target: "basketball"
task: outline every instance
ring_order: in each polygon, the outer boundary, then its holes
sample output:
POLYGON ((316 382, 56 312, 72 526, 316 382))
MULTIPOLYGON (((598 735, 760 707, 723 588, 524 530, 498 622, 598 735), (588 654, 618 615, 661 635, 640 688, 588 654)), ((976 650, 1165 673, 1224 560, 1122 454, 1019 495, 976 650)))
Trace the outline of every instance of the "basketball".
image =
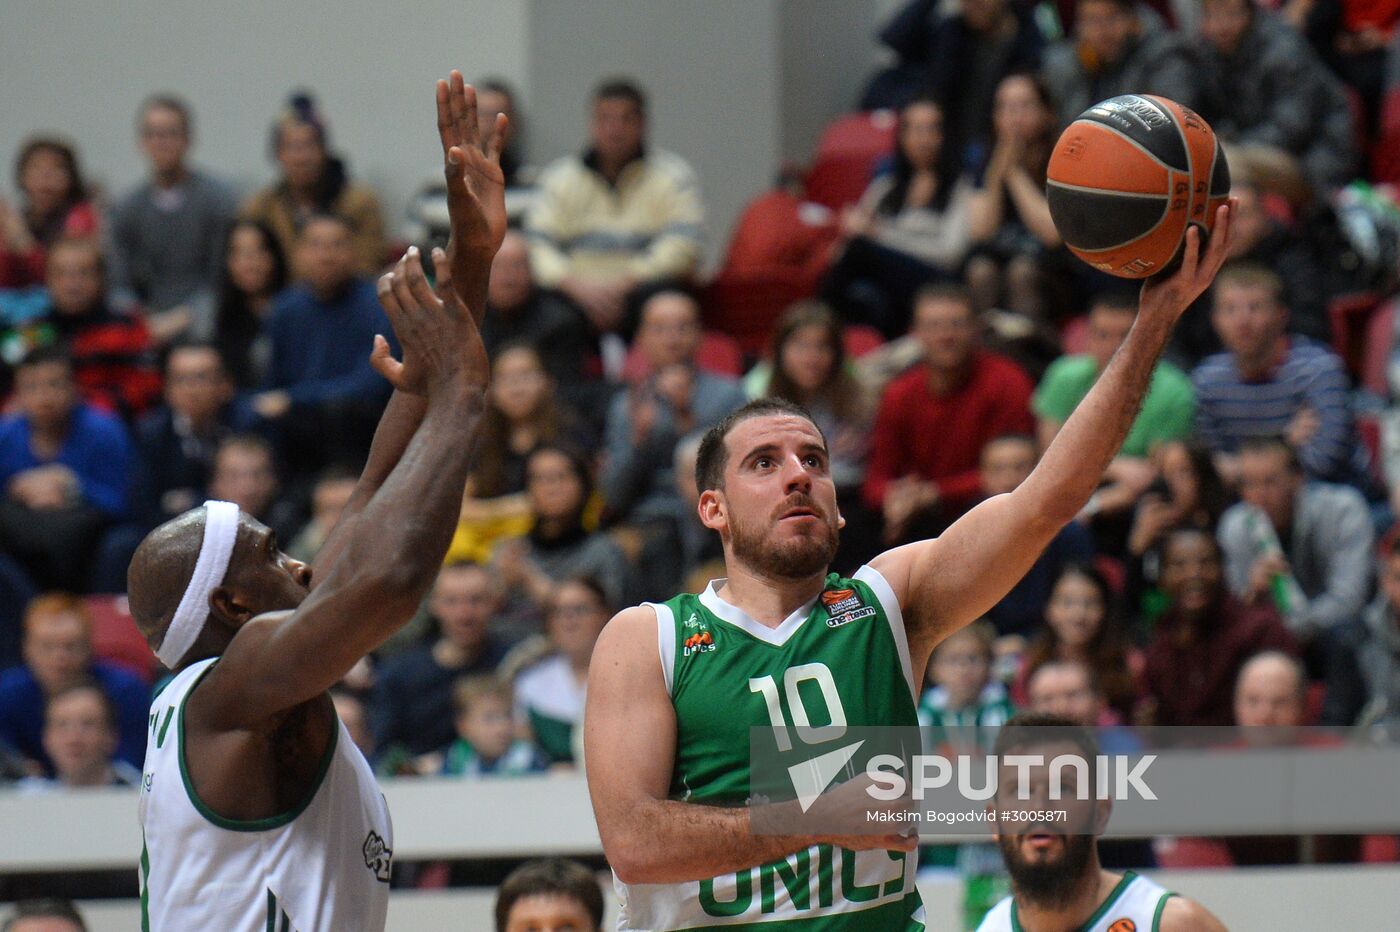
POLYGON ((1208 235, 1213 225, 1216 209, 1229 196, 1230 178, 1226 158, 1210 125, 1193 111, 1173 101, 1151 95, 1122 95, 1099 103, 1082 113, 1059 137, 1048 165, 1047 196, 1051 216, 1066 245, 1076 256, 1100 271, 1122 278, 1142 279, 1170 268, 1179 257, 1188 226, 1196 224, 1208 235))

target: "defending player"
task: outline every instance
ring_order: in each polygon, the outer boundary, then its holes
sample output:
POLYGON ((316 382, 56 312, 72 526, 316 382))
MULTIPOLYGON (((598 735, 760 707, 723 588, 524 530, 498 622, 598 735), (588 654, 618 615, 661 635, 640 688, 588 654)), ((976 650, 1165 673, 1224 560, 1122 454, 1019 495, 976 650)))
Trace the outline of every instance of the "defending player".
MULTIPOLYGON (((1077 787, 1074 767, 1060 770, 1061 792, 1057 800, 1051 796, 1049 766, 1026 767, 1028 797, 1018 797, 1016 768, 1004 764, 995 802, 1000 811, 1047 810, 1066 812, 1064 824, 1009 824, 998 819, 998 844, 1012 881, 1012 894, 994 906, 978 927, 978 932, 1128 932, 1224 932, 1225 927, 1203 907, 1129 870, 1120 875, 1101 869, 1096 840, 1107 824, 1112 801, 1096 799, 1091 787, 1077 787)), ((994 752, 1000 757, 1019 754, 1041 755, 1047 761, 1062 756, 1084 757, 1086 773, 1093 779, 1093 763, 1099 752, 1091 732, 1055 715, 1022 714, 1013 717, 998 734, 994 752)))
POLYGON ((1230 208, 1223 206, 1207 249, 1195 228, 1187 233, 1183 264, 1173 276, 1144 286, 1133 330, 1023 485, 977 506, 940 537, 887 551, 847 580, 827 575, 841 525, 824 437, 800 409, 780 403, 756 401, 725 419, 705 437, 698 459, 699 515, 722 538, 728 578, 715 581, 704 594, 625 609, 604 629, 591 664, 585 723, 585 757, 595 816, 621 899, 620 929, 666 930, 785 922, 784 930, 922 929, 923 909, 914 886, 914 839, 901 836, 783 837, 753 833, 747 810, 750 726, 800 726, 838 742, 848 726, 914 725, 917 688, 932 649, 942 638, 985 613, 1021 578, 1054 535, 1087 501, 1138 411, 1154 364, 1179 316, 1207 288, 1226 256, 1230 208))
POLYGON ((379 297, 403 346, 403 362, 393 361, 383 340, 375 340, 373 364, 395 386, 352 501, 321 553, 318 573, 282 553, 272 532, 230 503, 210 502, 157 528, 141 543, 128 573, 131 610, 147 641, 176 676, 153 703, 140 809, 145 844, 141 861, 144 930, 381 930, 385 924, 393 840, 387 807, 368 766, 337 718, 327 689, 410 618, 434 578, 455 527, 471 444, 483 407, 489 369, 478 329, 490 264, 504 234, 505 216, 498 130, 488 152, 479 149, 474 95, 455 71, 436 91, 452 221, 451 257, 434 250, 438 289, 428 287, 415 249, 379 282, 379 297))

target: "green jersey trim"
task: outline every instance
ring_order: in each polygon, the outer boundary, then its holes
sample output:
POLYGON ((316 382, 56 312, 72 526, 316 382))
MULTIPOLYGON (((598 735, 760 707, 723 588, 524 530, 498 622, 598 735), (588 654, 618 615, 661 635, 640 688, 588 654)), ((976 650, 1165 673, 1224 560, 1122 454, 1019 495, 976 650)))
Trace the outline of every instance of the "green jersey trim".
POLYGON ((298 805, 286 812, 259 820, 237 820, 224 817, 215 812, 199 797, 189 774, 186 753, 186 707, 189 699, 205 676, 218 664, 216 660, 202 671, 181 700, 177 750, 180 772, 186 793, 192 805, 208 822, 221 829, 239 832, 262 832, 282 827, 293 821, 306 810, 320 790, 328 773, 337 747, 340 727, 338 720, 334 725, 312 786, 298 805))
MULTIPOLYGON (((1092 928, 1112 907, 1137 877, 1133 871, 1127 870, 1105 900, 1085 922, 1079 926, 1078 932, 1083 932, 1092 928)), ((1017 905, 1013 897, 1011 908, 1011 923, 1013 932, 1026 932, 1019 920, 1017 905)), ((1158 915, 1160 915, 1161 906, 1159 902, 1158 915)))
POLYGON ((772 647, 782 647, 797 633, 813 614, 820 592, 806 603, 795 610, 775 627, 766 626, 755 620, 741 608, 726 601, 717 594, 727 582, 727 577, 711 581, 699 598, 702 605, 718 618, 760 642, 772 647))
POLYGON ((644 603, 651 606, 655 613, 657 622, 658 650, 665 684, 668 695, 673 695, 676 658, 676 645, 677 635, 674 613, 670 605, 663 603, 644 603))
POLYGON ((1160 897, 1153 916, 1152 925, 1152 932, 1159 932, 1160 928, 1161 918, 1168 900, 1177 895, 1173 892, 1169 891, 1160 897))
POLYGON ((872 566, 866 564, 858 569, 851 579, 864 583, 872 592, 884 610, 899 657, 903 674, 916 709, 920 699, 920 690, 915 681, 907 635, 899 602, 892 588, 884 576, 872 566))

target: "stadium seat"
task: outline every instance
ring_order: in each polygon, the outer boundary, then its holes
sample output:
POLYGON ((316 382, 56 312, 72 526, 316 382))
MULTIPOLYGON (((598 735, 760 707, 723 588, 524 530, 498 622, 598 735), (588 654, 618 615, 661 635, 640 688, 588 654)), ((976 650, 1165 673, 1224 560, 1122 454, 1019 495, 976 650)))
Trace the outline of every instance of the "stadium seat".
POLYGON ((1159 869, 1181 869, 1231 867, 1234 863, 1228 848, 1224 842, 1216 839, 1192 837, 1159 839, 1154 847, 1159 869))
POLYGON ((877 349, 885 343, 883 336, 878 329, 867 325, 856 324, 845 326, 842 331, 842 341, 844 350, 848 359, 857 359, 877 349))
POLYGON ((1400 86, 1389 88, 1383 98, 1378 131, 1370 152, 1371 160, 1370 169, 1373 180, 1379 183, 1400 184, 1400 86))
POLYGON ((774 325, 785 309, 795 301, 812 296, 816 285, 805 272, 798 270, 774 268, 766 271, 746 273, 740 272, 722 274, 707 286, 701 296, 701 303, 707 327, 720 331, 736 340, 743 351, 752 356, 761 356, 767 348, 774 325))
POLYGON ((805 179, 807 198, 835 210, 839 210, 856 202, 867 187, 879 160, 889 155, 894 146, 898 118, 891 110, 851 113, 841 117, 828 126, 819 142, 814 159, 805 179))
MULTIPOLYGON (((1329 304, 1328 310, 1333 348, 1342 359, 1354 381, 1360 381, 1364 355, 1364 343, 1367 333, 1367 324, 1381 304, 1381 297, 1368 291, 1335 297, 1329 304)), ((1386 347, 1391 344, 1387 338, 1386 347)))
POLYGON ((719 275, 763 273, 774 270, 799 271, 809 276, 813 292, 828 265, 832 246, 839 236, 836 215, 828 208, 802 199, 796 194, 783 188, 763 193, 750 201, 736 223, 719 275))
POLYGON ((1382 305, 1373 312, 1364 323, 1363 351, 1358 382, 1361 386, 1383 398, 1389 397, 1387 370, 1394 339, 1396 301, 1391 300, 1382 305))
POLYGON ((131 615, 126 597, 113 595, 94 595, 86 598, 85 603, 92 621, 92 639, 94 656, 127 669, 149 683, 153 681, 154 657, 144 638, 137 629, 131 615))
POLYGON ((1400 861, 1400 836, 1390 835, 1369 835, 1362 838, 1360 860, 1364 863, 1387 863, 1400 861))

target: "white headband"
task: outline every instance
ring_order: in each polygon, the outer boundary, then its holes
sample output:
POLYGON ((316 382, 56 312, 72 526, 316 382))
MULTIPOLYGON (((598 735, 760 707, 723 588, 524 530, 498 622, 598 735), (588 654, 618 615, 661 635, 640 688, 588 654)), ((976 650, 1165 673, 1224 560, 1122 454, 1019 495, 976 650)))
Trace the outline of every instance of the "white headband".
POLYGON ((210 500, 205 502, 205 525, 200 552, 191 578, 156 655, 171 670, 192 646, 202 631, 210 610, 209 598, 213 590, 222 583, 230 561, 238 527, 239 507, 231 502, 210 500))

